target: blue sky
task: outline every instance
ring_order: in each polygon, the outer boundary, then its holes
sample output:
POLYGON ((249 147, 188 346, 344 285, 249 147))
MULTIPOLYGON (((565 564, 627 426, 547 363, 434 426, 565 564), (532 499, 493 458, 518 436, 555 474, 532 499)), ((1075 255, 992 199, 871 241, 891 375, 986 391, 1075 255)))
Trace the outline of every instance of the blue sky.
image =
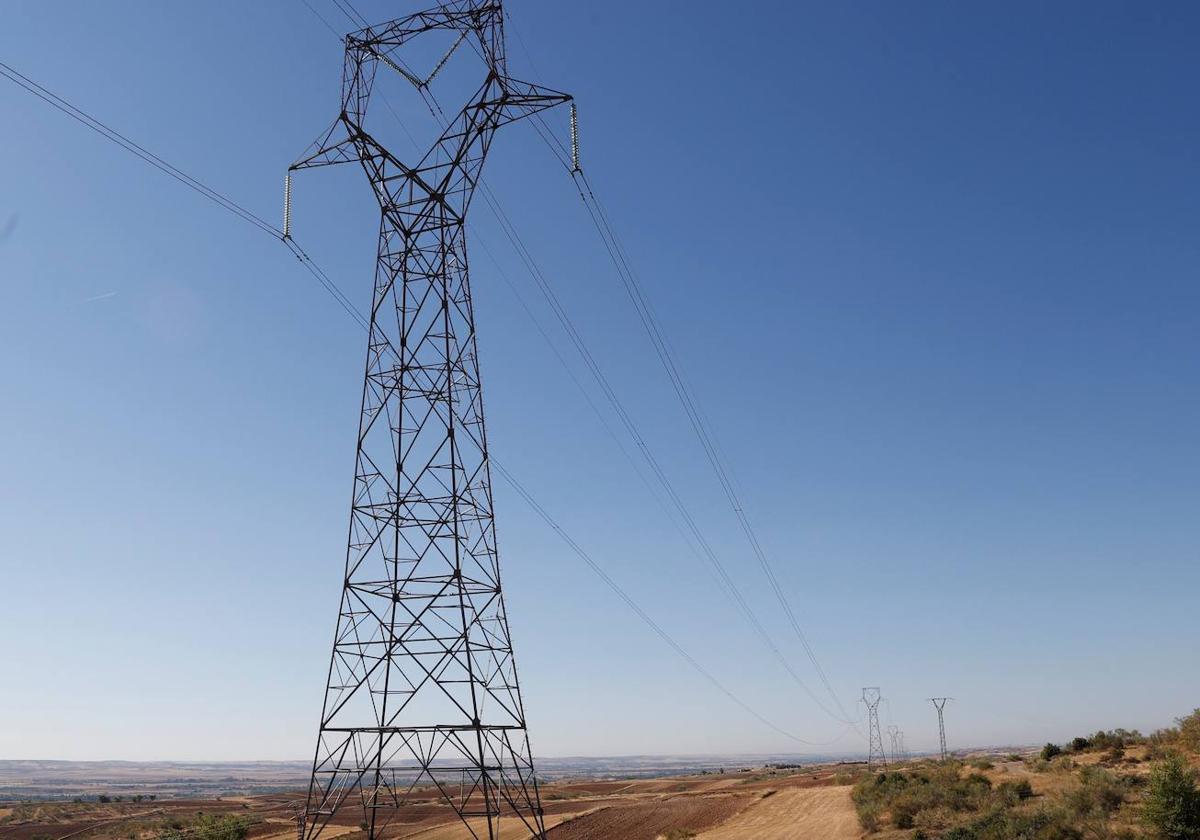
MULTIPOLYGON (((1200 268, 1195 41, 1200 12, 1189 4, 1029 3, 986 9, 947 3, 769 4, 571 4, 517 0, 507 5, 530 52, 511 44, 513 73, 578 96, 584 159, 735 470, 748 511, 835 689, 849 706, 865 684, 884 688, 884 722, 903 726, 910 749, 936 745, 936 717, 924 698, 947 693, 950 744, 1056 740, 1103 726, 1154 728, 1200 704, 1195 663, 1200 411, 1200 268)), ((0 163, 0 520, 1 758, 303 758, 311 753, 339 593, 364 337, 281 246, 4 81, 5 154, 0 163)), ((270 220, 278 216, 283 170, 337 113, 341 46, 302 2, 8 4, 0 58, 270 220)), ((816 742, 843 730, 799 693, 680 540, 490 263, 476 252, 474 281, 492 449, 582 545, 707 667, 771 720, 816 742)), ((534 749, 546 755, 799 750, 715 692, 643 626, 502 483, 496 489, 503 572, 534 749)), ((486 176, 718 553, 798 670, 812 676, 691 434, 569 180, 527 126, 510 127, 496 141, 486 176)), ((369 295, 376 213, 358 171, 298 178, 294 234, 361 307, 369 295)), ((553 320, 495 221, 478 205, 474 227, 549 330, 553 320)), ((358 0, 373 21, 407 14, 413 5, 358 0)), ((330 0, 311 1, 338 29, 350 27, 330 0)), ((832 748, 865 749, 853 733, 832 748)))

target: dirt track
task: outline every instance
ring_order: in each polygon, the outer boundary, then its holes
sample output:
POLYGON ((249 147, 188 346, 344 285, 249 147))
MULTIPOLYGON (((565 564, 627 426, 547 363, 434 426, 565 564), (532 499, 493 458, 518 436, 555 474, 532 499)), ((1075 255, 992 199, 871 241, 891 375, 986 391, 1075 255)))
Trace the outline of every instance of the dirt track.
POLYGON ((724 823, 697 836, 697 840, 828 840, 858 840, 861 834, 850 794, 851 787, 795 788, 784 789, 755 803, 724 823))

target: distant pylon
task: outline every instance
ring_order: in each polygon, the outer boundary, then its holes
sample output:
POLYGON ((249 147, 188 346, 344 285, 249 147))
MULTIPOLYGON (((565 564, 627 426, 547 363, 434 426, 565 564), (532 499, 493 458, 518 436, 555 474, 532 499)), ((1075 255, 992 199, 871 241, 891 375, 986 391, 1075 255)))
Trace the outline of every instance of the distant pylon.
POLYGON ((929 698, 937 710, 939 730, 940 756, 941 760, 945 761, 948 757, 944 723, 944 717, 943 713, 946 702, 953 699, 949 697, 942 697, 938 698, 929 698))
POLYGON ((909 754, 906 748, 904 738, 904 734, 903 730, 899 730, 898 736, 901 760, 907 762, 909 759, 909 754))
POLYGON ((868 714, 869 736, 868 769, 873 769, 877 766, 886 767, 887 763, 878 716, 878 707, 882 697, 880 687, 864 687, 862 691, 862 700, 866 706, 868 714))
POLYGON ((891 751, 891 762, 894 764, 901 760, 899 742, 900 732, 899 727, 892 725, 888 727, 888 733, 890 741, 891 751))

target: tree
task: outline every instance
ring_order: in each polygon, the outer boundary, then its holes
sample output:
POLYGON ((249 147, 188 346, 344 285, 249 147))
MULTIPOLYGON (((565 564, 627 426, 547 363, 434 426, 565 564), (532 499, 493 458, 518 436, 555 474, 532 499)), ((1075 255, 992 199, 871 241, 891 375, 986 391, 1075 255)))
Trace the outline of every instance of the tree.
POLYGON ((1178 756, 1173 756, 1156 766, 1151 775, 1146 801, 1143 811, 1143 820, 1162 840, 1197 840, 1200 836, 1200 793, 1197 789, 1195 775, 1178 756))
POLYGON ((1200 752, 1200 709, 1196 709, 1189 715, 1177 720, 1179 727, 1179 737, 1184 747, 1194 752, 1200 752))
POLYGON ((1042 749, 1040 754, 1042 759, 1047 761, 1061 754, 1062 750, 1058 745, 1051 743, 1047 743, 1042 749))

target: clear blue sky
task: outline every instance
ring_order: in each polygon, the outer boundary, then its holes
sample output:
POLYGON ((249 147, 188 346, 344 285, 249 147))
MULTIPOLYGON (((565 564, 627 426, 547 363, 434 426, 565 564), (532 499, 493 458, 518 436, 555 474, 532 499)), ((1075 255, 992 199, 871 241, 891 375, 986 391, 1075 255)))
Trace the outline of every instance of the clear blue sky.
MULTIPOLYGON (((987 9, 951 3, 728 4, 511 2, 509 8, 533 58, 512 45, 513 72, 579 96, 584 158, 734 467, 749 511, 835 687, 849 705, 863 685, 881 685, 911 748, 936 743, 931 693, 955 696, 946 718, 952 744, 1056 740, 1102 726, 1156 727, 1200 704, 1196 656, 1200 479, 1200 182, 1195 48, 1200 12, 1194 4, 1022 3, 987 9)), ((364 337, 280 246, 6 82, 0 83, 5 149, 0 166, 0 540, 0 758, 303 758, 311 752, 339 595, 364 337)), ((9 1, 0 33, 1 58, 274 222, 285 168, 337 113, 341 45, 297 2, 57 4, 9 1)), ((841 731, 790 683, 669 525, 490 264, 476 252, 474 279, 492 449, 583 545, 713 672, 773 720, 815 741, 841 731)), ((504 485, 497 485, 498 528, 513 631, 535 751, 545 755, 796 750, 714 691, 640 624, 504 485)), ((527 126, 500 135, 487 177, 727 566, 797 667, 811 675, 705 463, 568 180, 527 126)), ((359 172, 348 169, 297 181, 295 235, 361 306, 369 295, 376 213, 359 172)), ((529 277, 480 204, 475 226, 546 324, 552 323, 529 277)), ((402 16, 414 4, 358 0, 370 19, 402 16)), ((329 0, 310 0, 337 28, 350 28, 329 0)))

